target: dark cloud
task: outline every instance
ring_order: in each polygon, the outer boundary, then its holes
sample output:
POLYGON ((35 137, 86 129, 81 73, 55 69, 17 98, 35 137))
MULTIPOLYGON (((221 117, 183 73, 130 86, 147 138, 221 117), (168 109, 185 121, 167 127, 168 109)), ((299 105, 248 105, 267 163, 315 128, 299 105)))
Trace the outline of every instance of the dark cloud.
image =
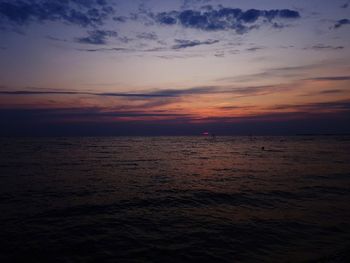
POLYGON ((11 1, 2 1, 0 4, 0 20, 3 24, 6 21, 16 25, 25 25, 33 22, 60 21, 71 24, 82 26, 84 27, 102 25, 109 16, 114 13, 114 7, 107 5, 107 1, 99 0, 41 0, 13 0, 11 1))
POLYGON ((209 86, 207 87, 198 87, 183 89, 165 89, 153 92, 151 93, 154 94, 170 97, 176 97, 184 95, 194 95, 209 94, 219 92, 218 87, 214 86, 209 86))
POLYGON ((263 95, 279 91, 280 89, 284 89, 284 87, 277 86, 271 85, 267 85, 263 86, 232 87, 211 86, 195 87, 183 89, 164 89, 160 90, 150 91, 139 93, 115 93, 111 92, 105 93, 83 92, 79 91, 60 91, 30 90, 8 91, 0 90, 0 95, 16 96, 35 95, 85 95, 105 97, 113 97, 136 98, 146 99, 149 98, 176 98, 185 96, 198 95, 223 94, 229 94, 236 97, 249 96, 254 96, 263 95))
POLYGON ((96 45, 103 45, 107 44, 107 38, 112 37, 116 37, 118 36, 117 32, 113 31, 105 30, 96 30, 92 31, 88 31, 88 36, 84 37, 78 38, 75 40, 79 43, 96 45))
POLYGON ((203 45, 211 45, 219 42, 219 40, 211 40, 211 39, 203 41, 195 40, 189 40, 175 39, 176 44, 172 46, 172 49, 181 49, 198 46, 203 45))
POLYGON ((85 49, 77 49, 78 51, 91 52, 127 52, 136 51, 136 50, 128 48, 121 48, 115 47, 117 48, 101 48, 85 49))
POLYGON ((345 9, 349 7, 350 2, 346 2, 348 3, 345 3, 340 7, 343 8, 345 9))
POLYGON ((346 90, 338 89, 330 89, 328 90, 324 90, 316 92, 313 92, 301 95, 299 96, 307 96, 324 95, 328 95, 344 93, 345 91, 346 90))
POLYGON ((348 100, 344 100, 340 101, 328 102, 323 102, 304 104, 279 105, 271 107, 270 108, 270 109, 275 110, 290 110, 306 112, 316 112, 314 113, 323 112, 331 112, 344 111, 349 112, 350 110, 350 101, 348 100))
POLYGON ((225 110, 236 110, 249 109, 253 109, 257 107, 251 106, 219 106, 221 107, 216 107, 216 109, 225 110))
POLYGON ((331 90, 324 90, 319 92, 319 94, 337 94, 345 92, 345 90, 338 89, 335 89, 331 90))
POLYGON ((345 25, 349 25, 350 24, 350 20, 348 19, 340 19, 342 20, 338 20, 334 26, 335 29, 337 29, 345 25))
POLYGON ((203 57, 203 55, 197 54, 185 54, 183 55, 158 55, 155 57, 162 59, 168 60, 177 59, 186 59, 198 57, 203 57))
POLYGON ((246 51, 253 52, 260 50, 265 49, 265 47, 257 47, 259 46, 255 47, 247 48, 246 51))
MULTIPOLYGON (((166 51, 170 49, 168 49, 163 47, 159 47, 148 49, 129 48, 123 47, 115 47, 113 48, 100 48, 82 49, 77 49, 78 51, 91 52, 151 52, 166 51)), ((130 41, 133 39, 125 39, 125 41, 130 41)), ((117 39, 122 42, 124 41, 120 38, 117 39)))
POLYGON ((99 96, 116 97, 140 97, 145 98, 162 97, 172 97, 162 93, 150 92, 152 93, 96 93, 92 95, 99 96))
POLYGON ((130 42, 134 39, 125 36, 121 36, 117 38, 119 42, 120 42, 125 44, 130 42))
POLYGON ((177 23, 177 19, 175 18, 178 14, 179 13, 175 12, 171 14, 172 13, 162 12, 164 13, 159 13, 157 16, 157 22, 161 23, 162 24, 169 25, 173 25, 177 23))
POLYGON ((114 21, 123 23, 127 21, 129 19, 127 17, 123 16, 119 16, 117 17, 113 17, 113 19, 114 21))
POLYGON ((78 107, 76 108, 0 108, 0 114, 2 121, 15 122, 23 122, 27 123, 33 121, 37 121, 49 123, 52 122, 66 122, 72 120, 80 122, 91 121, 102 121, 106 119, 111 120, 115 118, 130 119, 128 120, 144 118, 150 119, 155 118, 175 118, 179 117, 186 118, 191 115, 164 111, 136 110, 138 111, 105 109, 96 107, 78 107))
MULTIPOLYGON (((292 106, 287 110, 293 110, 288 112, 282 112, 278 110, 260 113, 239 117, 218 117, 208 118, 202 121, 212 122, 214 126, 223 123, 232 124, 231 131, 239 131, 243 129, 247 133, 262 134, 310 134, 349 134, 350 130, 350 125, 349 110, 322 111, 324 105, 314 106, 313 110, 300 108, 298 111, 292 106)), ((338 102, 330 103, 336 105, 338 102)))
POLYGON ((227 94, 237 98, 237 97, 254 96, 264 95, 276 92, 285 87, 270 85, 264 85, 262 86, 258 86, 236 87, 209 86, 201 87, 196 87, 184 89, 165 89, 148 93, 148 94, 152 96, 167 97, 178 97, 196 95, 227 94))
POLYGON ((56 95, 54 94, 69 95, 83 94, 87 94, 88 93, 83 93, 71 91, 28 91, 22 90, 20 91, 0 91, 0 94, 3 95, 47 95, 51 94, 56 95))
POLYGON ((177 97, 182 95, 201 94, 207 94, 211 93, 220 92, 217 87, 194 87, 196 88, 180 89, 166 89, 141 93, 112 93, 114 92, 104 93, 83 92, 77 91, 37 91, 33 90, 29 91, 25 90, 15 91, 0 91, 0 95, 89 95, 94 96, 117 97, 139 97, 143 98, 162 97, 177 97))
POLYGON ((309 48, 304 48, 306 49, 321 50, 339 50, 344 49, 344 46, 338 46, 326 45, 322 44, 319 44, 315 45, 309 48))
POLYGON ((339 134, 350 133, 349 102, 345 101, 341 102, 327 102, 310 105, 279 105, 272 111, 237 117, 214 117, 206 118, 167 111, 155 111, 151 112, 137 111, 108 110, 100 108, 42 108, 38 109, 28 108, 0 108, 0 136, 7 136, 110 136, 123 135, 127 136, 164 135, 200 135, 204 130, 208 130, 218 135, 286 135, 306 133, 323 134, 339 134), (278 108, 289 111, 282 112, 278 108), (326 109, 336 109, 324 111, 326 109))
MULTIPOLYGON (((101 48, 81 49, 77 49, 78 51, 93 52, 137 52, 144 53, 159 52, 177 50, 193 47, 203 45, 211 45, 219 42, 219 40, 213 40, 209 39, 204 41, 194 40, 184 40, 176 39, 175 42, 176 44, 172 46, 168 47, 161 46, 152 48, 128 48, 124 47, 106 48, 101 48)), ((187 55, 181 56, 167 55, 157 56, 160 58, 166 58, 164 59, 173 58, 184 58, 195 57, 202 56, 200 55, 187 55)), ((105 44, 105 42, 98 42, 95 44, 105 44)), ((84 43, 87 43, 92 44, 92 43, 84 41, 84 43)), ((120 38, 117 39, 120 40, 120 38)))
POLYGON ((345 81, 350 80, 350 76, 328 76, 324 77, 318 77, 306 79, 308 80, 325 81, 345 81))
POLYGON ((145 98, 156 97, 167 97, 167 95, 165 94, 155 92, 151 93, 96 93, 90 92, 68 91, 31 91, 22 90, 18 91, 0 91, 0 95, 88 95, 95 96, 116 97, 141 97, 145 98))
POLYGON ((114 92, 102 93, 85 92, 75 91, 39 91, 33 90, 29 91, 25 90, 15 91, 0 91, 0 95, 89 95, 93 96, 116 97, 135 97, 146 98, 169 97, 178 97, 183 95, 204 94, 210 94, 212 93, 223 92, 217 88, 219 87, 194 87, 196 88, 180 89, 165 89, 156 91, 152 91, 141 93, 112 93, 114 92))
POLYGON ((273 24, 274 20, 289 19, 296 19, 301 17, 298 11, 286 9, 276 10, 263 10, 251 9, 244 11, 238 8, 222 8, 216 9, 212 8, 208 9, 205 11, 188 10, 163 12, 155 14, 151 14, 155 21, 163 25, 173 25, 178 24, 186 28, 190 28, 199 29, 207 31, 233 30, 241 34, 259 26, 254 23, 260 19, 268 23, 273 24))
POLYGON ((278 29, 282 29, 290 26, 285 24, 274 22, 272 25, 273 28, 278 29))

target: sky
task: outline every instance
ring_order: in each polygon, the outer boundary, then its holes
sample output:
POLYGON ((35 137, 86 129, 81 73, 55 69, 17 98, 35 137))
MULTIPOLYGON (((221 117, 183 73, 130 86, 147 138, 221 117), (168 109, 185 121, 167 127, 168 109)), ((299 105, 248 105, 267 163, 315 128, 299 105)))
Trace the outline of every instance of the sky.
POLYGON ((350 0, 342 0, 178 0, 0 0, 0 136, 131 135, 197 135, 206 131, 220 135, 277 135, 311 133, 323 134, 332 133, 350 133, 350 0))

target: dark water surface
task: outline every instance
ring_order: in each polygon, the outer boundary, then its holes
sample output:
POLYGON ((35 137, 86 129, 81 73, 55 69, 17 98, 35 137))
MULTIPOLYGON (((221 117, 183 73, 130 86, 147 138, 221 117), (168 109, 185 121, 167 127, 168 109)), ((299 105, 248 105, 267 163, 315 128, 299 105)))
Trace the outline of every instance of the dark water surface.
POLYGON ((200 137, 110 138, 0 138, 0 262, 350 262, 347 251, 350 247, 350 137, 310 137, 219 137, 213 140, 200 137))

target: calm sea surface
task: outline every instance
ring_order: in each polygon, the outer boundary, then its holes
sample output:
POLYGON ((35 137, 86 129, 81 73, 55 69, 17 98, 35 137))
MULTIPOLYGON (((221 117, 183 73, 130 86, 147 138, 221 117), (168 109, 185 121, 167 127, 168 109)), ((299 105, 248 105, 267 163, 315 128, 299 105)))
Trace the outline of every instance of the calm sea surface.
POLYGON ((214 140, 202 137, 64 138, 0 138, 0 262, 341 262, 349 262, 350 236, 350 137, 327 136, 323 137, 219 137, 214 140))

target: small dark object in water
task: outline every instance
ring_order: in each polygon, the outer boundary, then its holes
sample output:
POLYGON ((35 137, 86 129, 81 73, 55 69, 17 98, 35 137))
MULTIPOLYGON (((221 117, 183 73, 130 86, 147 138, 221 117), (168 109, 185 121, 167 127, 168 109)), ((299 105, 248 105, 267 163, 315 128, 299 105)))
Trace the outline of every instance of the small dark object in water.
POLYGON ((260 148, 262 149, 263 152, 265 149, 265 147, 260 148))

